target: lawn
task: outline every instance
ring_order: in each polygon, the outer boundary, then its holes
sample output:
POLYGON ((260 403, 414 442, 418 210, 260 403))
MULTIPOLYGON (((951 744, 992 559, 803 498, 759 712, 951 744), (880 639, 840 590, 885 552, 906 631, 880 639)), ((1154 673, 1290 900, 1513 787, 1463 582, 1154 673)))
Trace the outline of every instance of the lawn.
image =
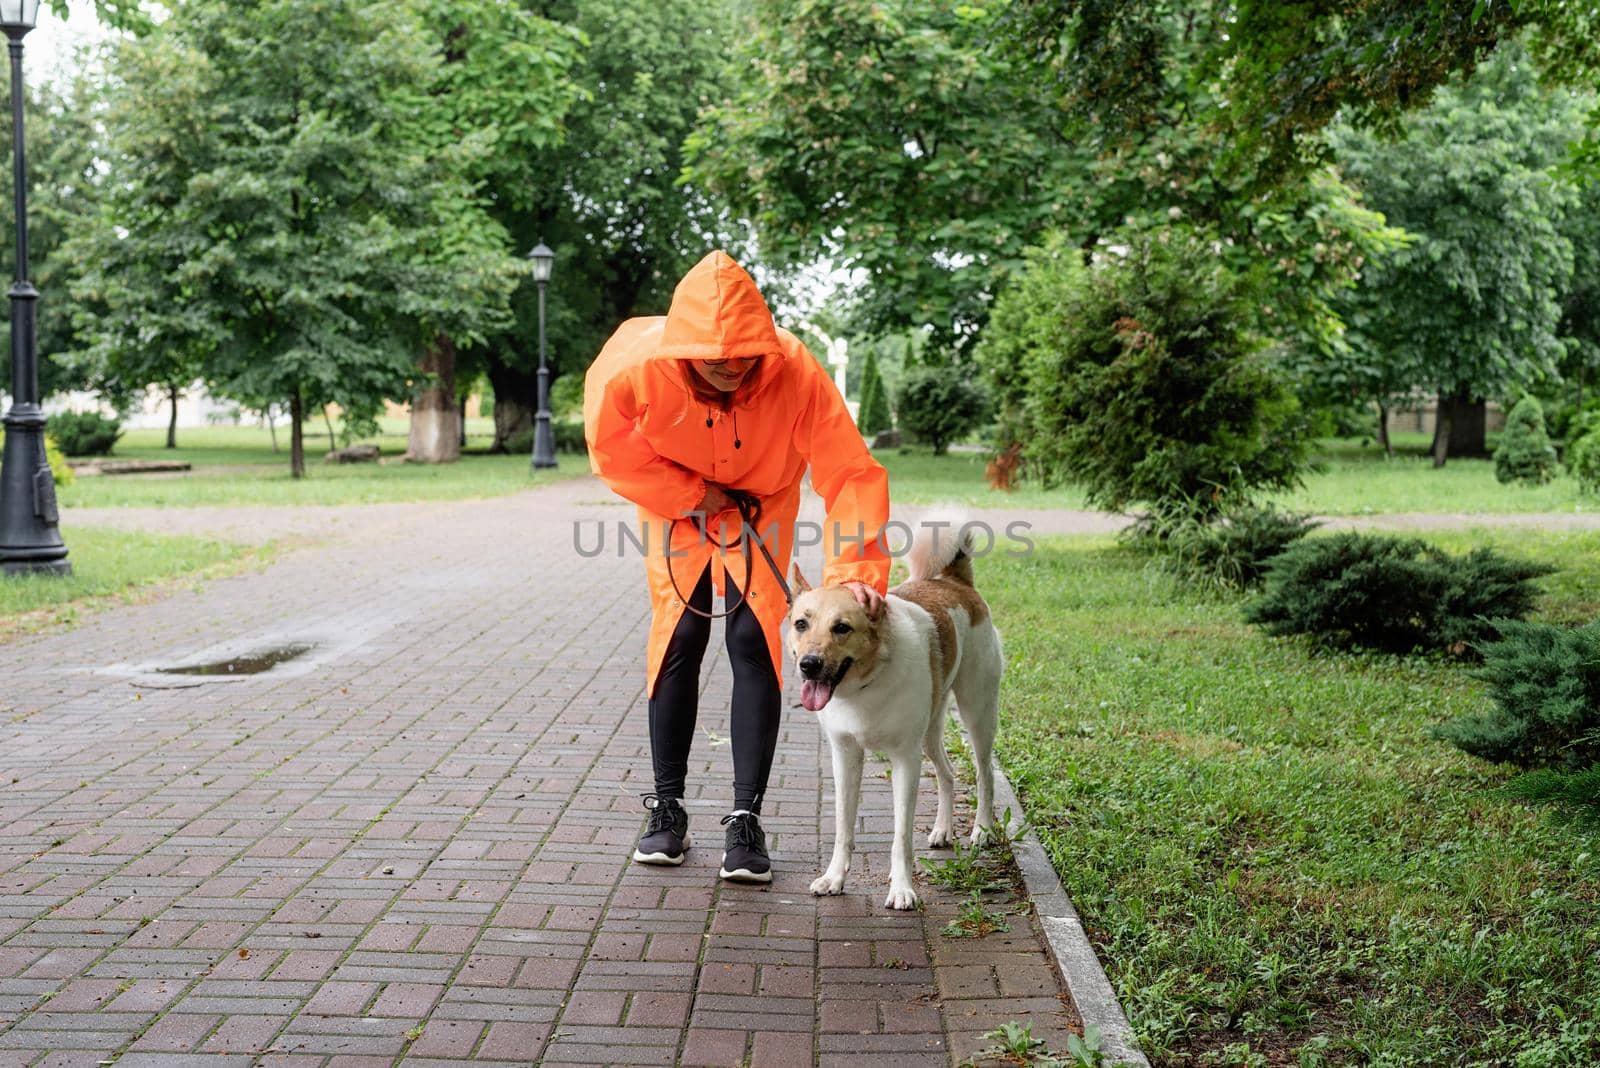
MULTIPOLYGON (((166 433, 164 428, 127 429, 113 448, 114 459, 183 459, 199 466, 244 464, 288 467, 289 436, 287 426, 280 423, 276 434, 277 448, 274 452, 272 434, 266 427, 225 425, 177 429, 177 450, 165 449, 166 433)), ((379 446, 385 456, 401 456, 407 449, 407 419, 380 419, 380 435, 359 440, 379 446)), ((323 422, 307 423, 304 441, 308 463, 321 463, 330 443, 323 422)), ((468 419, 468 449, 485 450, 493 443, 493 422, 489 419, 468 419)), ((336 434, 343 428, 337 420, 333 424, 336 434)))
MULTIPOLYGON (((1428 736, 1429 727, 1482 704, 1485 691, 1464 666, 1439 660, 1320 654, 1297 642, 1265 639, 1240 622, 1237 598, 1188 592, 1146 558, 1107 539, 1055 539, 1027 560, 994 554, 979 563, 979 579, 1006 636, 1008 657, 1000 757, 1093 938, 1146 1049, 1159 1065, 1593 1065, 1600 1057, 1600 837, 1497 793, 1509 770, 1481 763, 1428 736)), ((1462 532, 1438 539, 1456 549, 1483 542, 1564 564, 1566 573, 1544 582, 1546 613, 1554 619, 1592 619, 1600 582, 1600 533, 1483 535, 1462 532)))
MULTIPOLYGON (((1495 480, 1492 459, 1455 459, 1439 470, 1432 469, 1427 435, 1396 434, 1396 457, 1386 458, 1380 448, 1356 439, 1329 439, 1319 442, 1315 455, 1321 469, 1308 474, 1303 488, 1270 498, 1287 509, 1326 515, 1357 515, 1403 512, 1493 513, 1600 511, 1600 497, 1583 494, 1574 480, 1564 475, 1544 486, 1504 485, 1495 480)), ((1047 491, 1024 481, 1011 494, 990 489, 985 474, 987 454, 957 453, 935 458, 926 448, 881 450, 874 454, 890 473, 892 495, 897 503, 922 504, 949 502, 971 508, 1088 508, 1081 491, 1072 486, 1047 491)))
POLYGON ((230 542, 186 536, 164 536, 87 527, 63 529, 74 573, 68 577, 33 575, 0 578, 0 641, 49 624, 71 622, 78 614, 148 596, 156 584, 214 575, 263 556, 263 550, 246 548, 230 542))
POLYGON ((1452 459, 1441 469, 1432 469, 1426 435, 1395 435, 1396 455, 1388 459, 1377 446, 1356 440, 1332 440, 1319 443, 1318 459, 1324 469, 1307 477, 1304 489, 1276 496, 1276 502, 1289 509, 1327 515, 1354 515, 1396 512, 1490 513, 1600 511, 1600 497, 1583 493, 1574 479, 1564 475, 1543 486, 1503 485, 1495 479, 1492 459, 1452 459))

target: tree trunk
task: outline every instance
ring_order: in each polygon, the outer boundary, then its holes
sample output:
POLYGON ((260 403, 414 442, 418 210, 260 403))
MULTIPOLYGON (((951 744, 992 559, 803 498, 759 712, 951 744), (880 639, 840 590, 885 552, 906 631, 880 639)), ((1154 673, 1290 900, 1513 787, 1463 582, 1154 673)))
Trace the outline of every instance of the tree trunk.
POLYGON ((459 429, 459 445, 463 450, 467 444, 466 412, 467 408, 467 397, 460 397, 458 401, 459 429))
POLYGON ((1393 458, 1393 450, 1388 427, 1389 411, 1386 405, 1378 404, 1378 429, 1377 440, 1384 450, 1386 457, 1393 458))
POLYGON ((493 359, 489 363, 488 374, 495 396, 493 416, 495 433, 492 449, 497 452, 508 451, 510 440, 521 434, 531 434, 537 402, 537 374, 520 371, 493 359))
POLYGON ((293 478, 299 479, 304 477, 306 472, 305 463, 303 431, 304 417, 302 398, 300 389, 296 387, 290 397, 291 431, 291 473, 293 478))
POLYGON ((1437 404, 1438 415, 1432 449, 1435 468, 1444 466, 1448 456, 1467 457, 1481 457, 1486 455, 1486 402, 1480 399, 1474 399, 1465 391, 1447 395, 1440 392, 1437 404))
POLYGON ((265 408, 263 413, 267 423, 272 444, 272 449, 275 455, 279 452, 279 446, 275 426, 275 418, 272 411, 273 405, 270 404, 265 408))
POLYGON ((445 463, 457 461, 460 455, 460 431, 455 382, 456 349, 451 338, 441 334, 425 352, 419 364, 419 371, 428 377, 428 383, 414 393, 411 406, 407 459, 414 462, 445 463))
POLYGON ((338 446, 336 441, 335 432, 331 422, 331 418, 329 414, 327 404, 322 407, 329 443, 329 452, 336 451, 338 446))
POLYGON ((180 394, 179 386, 172 384, 169 388, 170 412, 165 448, 170 449, 176 449, 176 430, 178 415, 178 405, 180 394))

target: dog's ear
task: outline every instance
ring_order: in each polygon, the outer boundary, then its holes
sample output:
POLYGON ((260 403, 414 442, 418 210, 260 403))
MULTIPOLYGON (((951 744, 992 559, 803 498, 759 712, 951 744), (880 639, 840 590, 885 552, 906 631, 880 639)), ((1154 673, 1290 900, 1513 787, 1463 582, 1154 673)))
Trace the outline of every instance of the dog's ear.
POLYGON ((792 565, 791 581, 796 593, 802 593, 811 590, 812 586, 808 583, 797 563, 792 565))

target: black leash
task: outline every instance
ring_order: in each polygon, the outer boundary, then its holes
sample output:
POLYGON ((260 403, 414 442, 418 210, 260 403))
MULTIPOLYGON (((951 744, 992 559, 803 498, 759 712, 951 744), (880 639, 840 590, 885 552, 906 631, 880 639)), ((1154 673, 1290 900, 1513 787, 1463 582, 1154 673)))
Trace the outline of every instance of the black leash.
POLYGON ((753 540, 775 577, 788 605, 793 603, 792 593, 781 571, 757 530, 760 508, 759 500, 752 494, 740 490, 724 489, 725 494, 734 501, 741 520, 739 534, 731 544, 724 544, 710 534, 711 515, 702 516, 702 533, 719 551, 726 552, 740 549, 740 541, 746 542, 743 552, 746 562, 745 578, 738 602, 721 613, 706 612, 697 608, 684 596, 672 570, 671 545, 677 524, 689 517, 681 517, 673 521, 664 550, 669 579, 677 596, 687 610, 707 620, 724 618, 734 613, 748 599, 753 571, 753 557, 748 548, 748 542, 753 540))

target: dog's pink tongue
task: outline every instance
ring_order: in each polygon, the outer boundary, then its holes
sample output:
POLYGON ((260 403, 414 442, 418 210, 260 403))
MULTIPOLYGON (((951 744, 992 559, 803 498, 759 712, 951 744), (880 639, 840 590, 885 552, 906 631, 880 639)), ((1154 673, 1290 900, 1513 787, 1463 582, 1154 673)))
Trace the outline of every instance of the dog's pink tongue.
POLYGON ((832 695, 832 688, 825 680, 803 680, 801 688, 801 702, 806 709, 813 712, 819 712, 827 705, 832 695))

